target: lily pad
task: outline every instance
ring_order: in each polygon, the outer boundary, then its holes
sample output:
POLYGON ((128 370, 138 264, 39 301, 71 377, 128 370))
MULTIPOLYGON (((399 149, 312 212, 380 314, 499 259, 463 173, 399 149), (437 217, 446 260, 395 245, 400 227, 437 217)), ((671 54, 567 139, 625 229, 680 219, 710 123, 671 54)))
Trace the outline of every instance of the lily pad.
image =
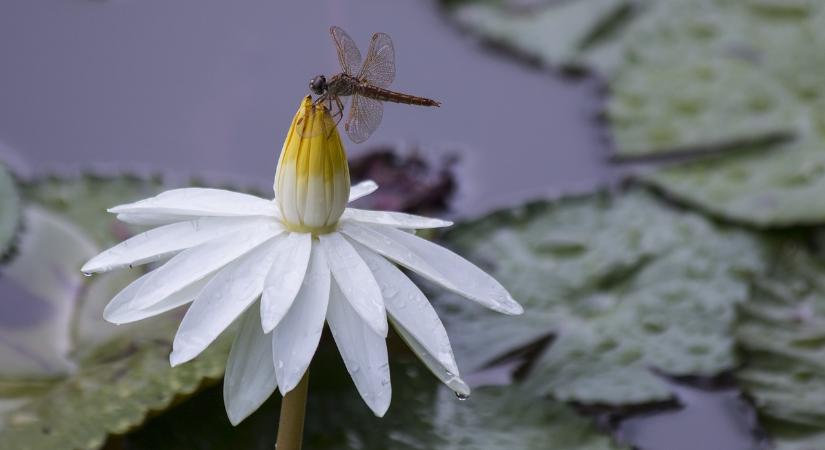
POLYGON ((109 434, 123 432, 141 423, 149 412, 166 408, 177 396, 191 393, 206 379, 215 379, 222 375, 228 351, 229 340, 221 340, 194 362, 172 369, 167 360, 180 311, 168 313, 149 323, 116 327, 101 321, 103 307, 113 295, 143 272, 137 269, 85 279, 80 273, 80 265, 104 246, 128 236, 131 230, 115 226, 105 207, 139 198, 157 189, 157 182, 128 178, 83 177, 78 179, 49 178, 24 185, 26 232, 22 236, 18 256, 2 269, 4 302, 19 306, 14 310, 4 313, 0 328, 0 448, 29 449, 95 449, 101 447, 109 434))
POLYGON ((767 431, 773 435, 779 449, 813 449, 825 446, 825 320, 825 264, 807 253, 804 249, 793 245, 786 245, 778 250, 768 276, 755 279, 752 300, 741 306, 742 313, 736 332, 738 342, 746 354, 746 366, 735 374, 743 388, 754 401, 760 415, 764 418, 767 431))
POLYGON ((0 261, 7 258, 20 226, 21 218, 20 196, 14 178, 4 165, 0 162, 0 261))
POLYGON ((77 367, 69 356, 74 348, 71 338, 74 308, 87 283, 78 268, 88 259, 98 253, 98 248, 77 227, 55 215, 35 206, 28 206, 24 213, 26 228, 19 245, 17 257, 0 269, 4 289, 3 308, 3 320, 0 326, 0 378, 35 379, 54 378, 71 373, 77 367))
POLYGON ((225 360, 229 346, 227 340, 222 340, 193 362, 180 368, 171 368, 168 362, 170 344, 166 342, 144 342, 136 347, 132 344, 118 346, 119 350, 112 353, 104 351, 95 358, 84 363, 78 372, 28 399, 25 405, 5 414, 0 432, 0 448, 24 450, 59 449, 74 450, 96 449, 101 447, 109 433, 122 433, 142 422, 148 412, 164 409, 173 401, 176 395, 193 393, 205 378, 220 378, 223 374, 225 360))
POLYGON ((690 150, 705 150, 730 147, 744 143, 764 142, 794 135, 804 122, 802 117, 804 113, 781 84, 749 63, 728 59, 685 60, 671 64, 632 65, 624 69, 611 84, 612 96, 608 104, 608 113, 618 155, 622 157, 643 156, 690 150))
POLYGON ((536 60, 546 66, 580 66, 587 49, 596 46, 601 40, 601 33, 615 21, 623 16, 631 6, 631 2, 627 0, 579 0, 568 2, 548 2, 540 6, 522 9, 505 6, 505 2, 491 2, 487 1, 463 2, 451 10, 451 14, 459 24, 488 40, 497 44, 511 49, 520 54, 536 60))
POLYGON ((144 179, 129 175, 106 177, 94 175, 82 175, 77 177, 48 177, 34 180, 25 184, 22 188, 25 199, 38 204, 51 211, 64 216, 84 230, 91 238, 103 248, 114 245, 134 231, 117 220, 114 214, 109 214, 105 211, 114 205, 126 203, 153 196, 160 191, 161 185, 159 179, 144 179))
MULTIPOLYGON (((570 450, 614 450, 622 448, 597 429, 588 419, 577 414, 572 408, 551 400, 538 400, 521 386, 477 388, 467 400, 460 401, 452 391, 441 385, 409 354, 394 354, 391 360, 393 403, 384 418, 376 418, 356 395, 332 342, 324 341, 314 359, 310 376, 310 390, 304 438, 304 447, 319 450, 345 448, 355 450, 483 450, 504 449, 535 450, 551 448, 570 450)), ((279 396, 274 396, 238 427, 231 427, 225 417, 220 392, 205 391, 194 399, 152 420, 142 429, 123 438, 123 447, 133 449, 168 450, 190 448, 212 449, 239 448, 250 450, 264 450, 273 448, 278 418, 279 396)))
POLYGON ((536 360, 526 381, 535 392, 551 394, 556 399, 588 404, 626 405, 663 401, 673 397, 669 387, 657 375, 714 375, 734 367, 737 361, 731 336, 736 306, 747 299, 747 275, 762 271, 764 247, 760 239, 745 231, 719 226, 699 216, 674 210, 642 191, 632 191, 614 198, 600 195, 532 205, 528 209, 495 214, 459 228, 447 236, 448 241, 492 272, 526 308, 522 321, 506 320, 481 310, 457 313, 456 302, 450 296, 441 297, 445 319, 462 370, 473 370, 535 340, 536 336, 554 334, 552 345, 536 360))
POLYGON ((825 188, 825 146, 812 140, 806 140, 767 148, 752 148, 733 153, 709 157, 667 168, 642 176, 643 181, 663 190, 670 196, 722 218, 761 227, 776 227, 819 224, 825 222, 825 199, 821 194, 825 188))

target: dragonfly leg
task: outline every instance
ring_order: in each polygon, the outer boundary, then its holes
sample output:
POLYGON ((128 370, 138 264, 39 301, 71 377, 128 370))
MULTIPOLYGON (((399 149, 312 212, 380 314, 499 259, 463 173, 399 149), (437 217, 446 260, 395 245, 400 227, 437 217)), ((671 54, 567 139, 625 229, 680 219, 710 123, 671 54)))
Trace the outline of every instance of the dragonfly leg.
POLYGON ((336 109, 332 116, 335 125, 329 132, 328 138, 332 136, 332 134, 337 127, 343 116, 343 104, 339 97, 335 96, 331 96, 329 100, 329 110, 332 111, 332 103, 334 99, 336 107, 336 109))

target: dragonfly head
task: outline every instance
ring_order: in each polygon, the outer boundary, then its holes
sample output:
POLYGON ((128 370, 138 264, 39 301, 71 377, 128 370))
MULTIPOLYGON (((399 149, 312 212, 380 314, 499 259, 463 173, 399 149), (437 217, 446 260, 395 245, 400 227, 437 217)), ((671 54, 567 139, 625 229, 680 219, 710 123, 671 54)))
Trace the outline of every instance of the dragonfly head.
POLYGON ((310 80, 309 86, 312 92, 316 95, 320 95, 324 94, 327 90, 327 83, 326 79, 324 75, 319 75, 310 80))

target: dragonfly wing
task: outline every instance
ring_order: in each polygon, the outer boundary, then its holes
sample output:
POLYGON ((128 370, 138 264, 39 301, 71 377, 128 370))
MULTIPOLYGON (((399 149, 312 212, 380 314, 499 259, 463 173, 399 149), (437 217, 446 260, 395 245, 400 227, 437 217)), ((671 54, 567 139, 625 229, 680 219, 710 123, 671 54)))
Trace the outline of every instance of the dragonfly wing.
POLYGON ((356 94, 352 98, 347 119, 345 123, 345 129, 351 140, 355 143, 361 143, 368 139, 371 134, 376 130, 382 119, 383 113, 383 103, 379 101, 356 94))
POLYGON ((330 29, 330 33, 336 46, 339 62, 344 73, 354 76, 361 66, 362 60, 361 54, 357 46, 351 37, 342 29, 333 25, 330 29))
POLYGON ((357 77, 359 79, 377 87, 386 88, 392 83, 395 77, 395 53, 392 41, 389 35, 382 33, 375 33, 372 37, 366 59, 357 77))

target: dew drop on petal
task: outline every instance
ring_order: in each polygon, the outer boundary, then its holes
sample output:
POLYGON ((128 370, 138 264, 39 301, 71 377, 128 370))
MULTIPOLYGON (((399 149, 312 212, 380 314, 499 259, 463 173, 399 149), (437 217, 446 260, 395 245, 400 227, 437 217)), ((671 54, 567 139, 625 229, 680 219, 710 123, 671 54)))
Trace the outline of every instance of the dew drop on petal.
POLYGON ((458 399, 458 400, 463 401, 467 400, 469 397, 469 395, 464 393, 456 392, 455 393, 455 394, 458 399))

